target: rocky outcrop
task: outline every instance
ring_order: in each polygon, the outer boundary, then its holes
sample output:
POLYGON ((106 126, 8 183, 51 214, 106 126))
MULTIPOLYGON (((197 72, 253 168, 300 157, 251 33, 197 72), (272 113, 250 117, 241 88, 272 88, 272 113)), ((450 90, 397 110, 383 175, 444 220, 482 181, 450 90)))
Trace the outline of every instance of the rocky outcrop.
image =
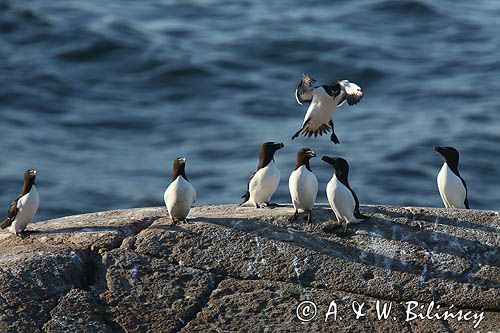
POLYGON ((0 233, 0 332, 44 331, 51 332, 238 331, 246 328, 255 331, 325 332, 330 331, 391 331, 395 332, 452 331, 497 331, 500 320, 500 218, 497 212, 405 207, 371 206, 362 207, 363 211, 372 216, 370 220, 350 226, 345 235, 329 209, 323 206, 314 211, 315 223, 287 222, 292 208, 260 209, 227 205, 196 207, 191 214, 191 223, 172 225, 164 208, 146 208, 71 216, 30 225, 28 234, 22 238, 4 232, 0 233), (409 302, 420 302, 413 311, 424 314, 433 303, 432 318, 408 320, 409 302), (387 320, 377 318, 377 306, 393 304, 387 320), (456 314, 470 313, 468 318, 440 318, 446 311, 456 314), (364 303, 361 312, 365 315, 357 319, 354 310, 364 303))

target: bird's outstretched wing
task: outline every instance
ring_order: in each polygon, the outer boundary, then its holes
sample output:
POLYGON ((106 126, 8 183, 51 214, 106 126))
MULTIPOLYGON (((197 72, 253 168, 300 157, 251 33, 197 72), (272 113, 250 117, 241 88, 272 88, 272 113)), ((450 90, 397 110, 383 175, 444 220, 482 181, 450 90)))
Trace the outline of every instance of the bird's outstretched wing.
POLYGON ((303 74, 301 82, 298 85, 295 92, 295 96, 298 103, 298 104, 302 105, 302 104, 307 102, 311 102, 313 97, 312 92, 314 88, 314 83, 317 81, 311 77, 307 74, 303 74))
MULTIPOLYGON (((351 105, 357 104, 362 98, 363 96, 363 92, 361 88, 357 84, 350 82, 347 80, 340 80, 339 83, 341 87, 345 94, 345 100, 347 100, 348 104, 351 105)), ((339 103, 339 107, 340 105, 342 103, 339 103)))
POLYGON ((1 223, 0 228, 3 229, 4 229, 10 226, 15 219, 16 216, 18 212, 18 206, 17 208, 18 200, 22 197, 20 196, 10 203, 8 210, 7 218, 1 223))

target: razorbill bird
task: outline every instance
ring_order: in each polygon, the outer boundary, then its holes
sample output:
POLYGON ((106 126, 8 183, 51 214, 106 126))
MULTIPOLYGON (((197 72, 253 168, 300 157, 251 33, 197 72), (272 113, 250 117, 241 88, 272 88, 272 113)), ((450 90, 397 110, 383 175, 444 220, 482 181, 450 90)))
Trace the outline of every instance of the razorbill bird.
POLYGON ((192 205, 196 199, 196 191, 189 181, 186 175, 185 170, 186 159, 183 157, 179 157, 174 160, 173 169, 172 181, 165 191, 164 194, 164 200, 170 216, 174 224, 179 221, 188 222, 187 217, 190 211, 192 205))
POLYGON ((307 222, 312 222, 312 209, 316 200, 318 189, 318 181, 310 167, 309 160, 316 156, 315 152, 309 148, 302 148, 297 152, 295 169, 292 172, 289 178, 289 188, 292 201, 295 211, 292 217, 287 221, 292 222, 297 218, 299 212, 307 213, 307 222))
POLYGON ((272 208, 279 205, 270 202, 271 197, 277 189, 280 179, 280 172, 274 160, 274 155, 276 151, 284 147, 284 143, 272 142, 266 142, 261 145, 259 152, 259 163, 257 169, 251 175, 248 181, 246 193, 241 197, 245 200, 240 205, 240 206, 248 202, 258 208, 265 206, 272 208))
POLYGON ((346 100, 350 106, 358 103, 363 98, 363 92, 359 86, 347 80, 341 80, 328 85, 314 86, 316 80, 311 77, 307 74, 303 74, 301 82, 298 85, 295 94, 297 102, 301 105, 306 102, 310 104, 305 116, 301 128, 293 135, 292 140, 302 134, 309 137, 326 134, 331 131, 331 139, 336 145, 340 142, 334 131, 333 115, 337 107, 341 106, 346 100))
POLYGON ((7 217, 0 226, 2 229, 9 228, 9 231, 17 235, 18 234, 23 232, 27 226, 33 219, 39 207, 39 196, 35 185, 35 181, 37 172, 33 169, 25 170, 24 177, 24 182, 21 194, 9 205, 7 217))
POLYGON ((459 157, 458 151, 452 147, 435 147, 435 151, 442 155, 444 159, 444 163, 437 177, 437 182, 440 195, 446 208, 464 208, 469 209, 469 205, 467 197, 467 187, 465 181, 461 176, 458 169, 459 157))
POLYGON ((351 188, 348 181, 349 166, 347 161, 344 158, 323 156, 322 160, 334 167, 334 173, 332 178, 327 185, 326 192, 329 203, 337 219, 340 224, 345 224, 344 228, 344 232, 346 232, 348 223, 364 220, 370 218, 360 213, 359 208, 359 202, 355 193, 351 188))

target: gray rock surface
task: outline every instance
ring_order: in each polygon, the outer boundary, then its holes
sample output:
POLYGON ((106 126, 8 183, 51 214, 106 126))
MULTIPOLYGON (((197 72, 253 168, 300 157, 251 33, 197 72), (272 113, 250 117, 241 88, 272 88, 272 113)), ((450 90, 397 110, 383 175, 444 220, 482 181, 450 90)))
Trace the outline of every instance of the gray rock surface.
POLYGON ((325 332, 329 331, 440 332, 500 332, 500 219, 499 212, 427 208, 378 206, 363 206, 363 212, 373 216, 369 221, 351 225, 344 235, 330 210, 323 205, 314 210, 315 223, 307 224, 301 219, 293 223, 286 222, 292 208, 260 209, 226 205, 197 207, 191 211, 191 223, 172 225, 164 208, 146 208, 71 216, 29 225, 30 233, 22 238, 4 232, 0 232, 0 332, 135 332, 252 331, 325 332), (474 320, 441 319, 405 321, 408 301, 420 302, 423 314, 432 301, 441 308, 431 313, 461 312, 485 316, 474 330, 474 320), (317 314, 310 322, 300 322, 295 310, 303 300, 316 303, 317 314), (376 301, 393 305, 389 320, 377 320, 376 301), (338 307, 337 321, 332 314, 325 323, 325 316, 333 300, 338 307), (362 304, 366 316, 356 319, 351 305, 362 304))

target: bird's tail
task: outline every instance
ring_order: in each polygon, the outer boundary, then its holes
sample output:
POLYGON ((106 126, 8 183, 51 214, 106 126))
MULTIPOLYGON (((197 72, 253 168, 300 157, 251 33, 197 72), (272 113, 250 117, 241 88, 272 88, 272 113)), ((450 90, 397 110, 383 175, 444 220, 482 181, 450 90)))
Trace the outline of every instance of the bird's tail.
POLYGON ((6 218, 0 225, 0 228, 3 229, 4 229, 10 226, 11 224, 11 220, 10 218, 6 218))
POLYGON ((241 206, 246 203, 249 200, 250 196, 250 192, 247 190, 245 194, 242 196, 240 197, 244 199, 245 200, 238 205, 241 206))
POLYGON ((332 131, 332 127, 330 125, 326 124, 321 125, 320 127, 314 130, 310 127, 308 126, 308 122, 307 122, 292 136, 292 140, 293 140, 301 135, 305 137, 310 137, 314 135, 314 137, 317 137, 318 135, 323 136, 321 135, 326 134, 332 131))
POLYGON ((354 215, 356 218, 356 219, 361 220, 366 220, 371 218, 371 216, 363 215, 365 214, 360 213, 360 211, 356 211, 355 210, 354 215))
POLYGON ((293 140, 298 137, 301 133, 303 129, 302 127, 301 129, 300 129, 293 135, 291 139, 293 140))

